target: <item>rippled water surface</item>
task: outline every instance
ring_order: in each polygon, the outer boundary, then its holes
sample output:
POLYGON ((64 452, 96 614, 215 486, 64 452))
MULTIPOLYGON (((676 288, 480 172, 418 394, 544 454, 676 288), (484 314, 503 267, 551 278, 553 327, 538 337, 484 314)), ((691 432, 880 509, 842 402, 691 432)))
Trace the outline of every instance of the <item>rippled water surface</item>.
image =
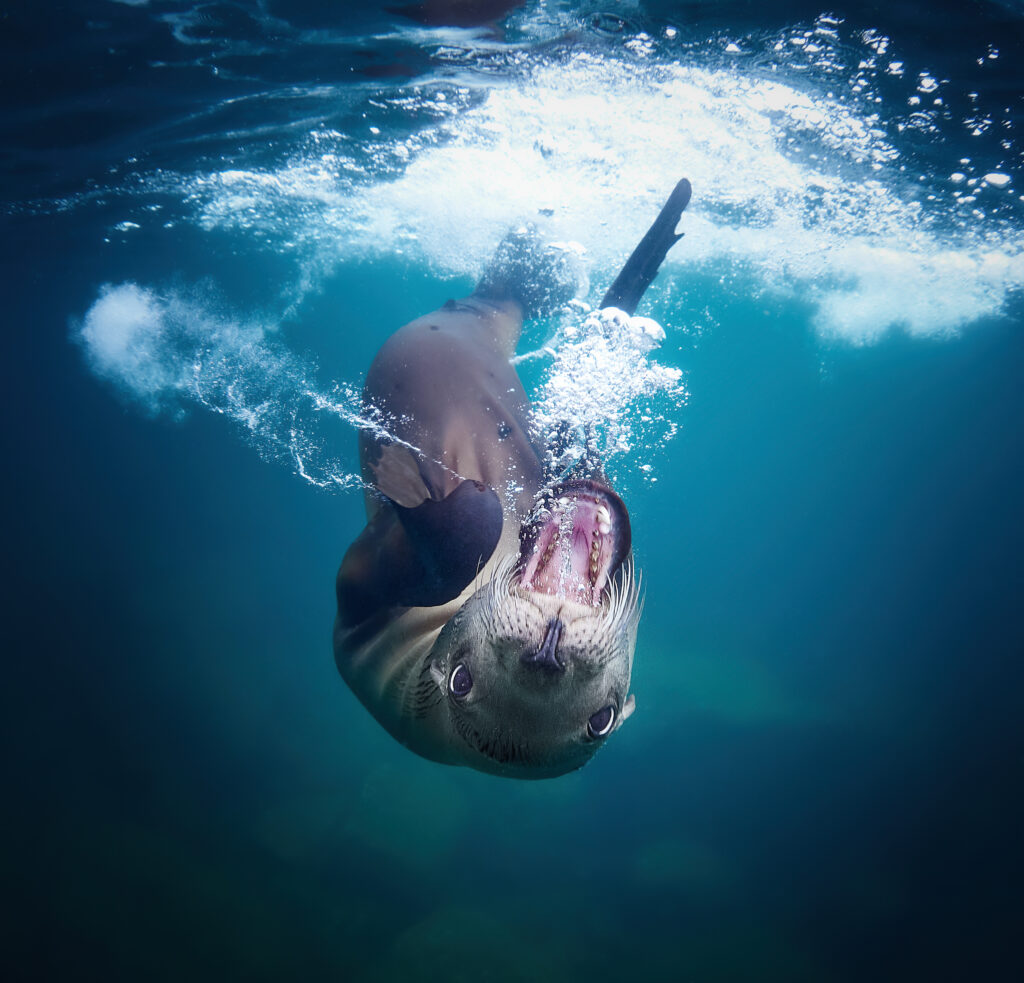
POLYGON ((928 4, 456 2, 365 4, 96 0, 48 6, 0 5, 0 219, 8 310, 4 437, 9 569, 2 723, 6 770, 4 878, 15 912, 4 921, 5 955, 17 979, 694 980, 1018 979, 1021 876, 1024 426, 1024 10, 1016 1, 928 4), (638 712, 584 770, 559 780, 525 784, 434 765, 403 751, 366 714, 336 675, 330 645, 335 567, 364 521, 355 432, 370 425, 358 395, 370 358, 395 327, 469 291, 502 234, 526 222, 579 258, 588 283, 575 307, 526 326, 519 368, 544 417, 600 426, 612 476, 629 506, 647 594, 633 680, 638 712), (665 329, 656 351, 606 347, 585 319, 677 180, 694 185, 678 243, 638 311, 665 329))

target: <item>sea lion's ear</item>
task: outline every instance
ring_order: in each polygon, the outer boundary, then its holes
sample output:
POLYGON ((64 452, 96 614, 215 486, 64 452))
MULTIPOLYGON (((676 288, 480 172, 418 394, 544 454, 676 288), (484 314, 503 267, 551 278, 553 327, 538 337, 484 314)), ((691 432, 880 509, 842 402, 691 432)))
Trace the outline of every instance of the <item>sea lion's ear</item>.
POLYGON ((621 710, 621 721, 620 725, 626 721, 635 711, 635 698, 631 693, 625 701, 621 710))
POLYGON ((446 678, 443 671, 436 661, 432 660, 429 664, 429 672, 433 680, 443 692, 446 688, 446 678))
POLYGON ((422 575, 403 589, 398 602, 405 606, 437 606, 455 598, 465 589, 494 552, 501 535, 503 519, 500 501, 495 491, 483 483, 465 480, 445 498, 439 501, 428 499, 412 509, 394 505, 400 523, 422 568, 422 575))

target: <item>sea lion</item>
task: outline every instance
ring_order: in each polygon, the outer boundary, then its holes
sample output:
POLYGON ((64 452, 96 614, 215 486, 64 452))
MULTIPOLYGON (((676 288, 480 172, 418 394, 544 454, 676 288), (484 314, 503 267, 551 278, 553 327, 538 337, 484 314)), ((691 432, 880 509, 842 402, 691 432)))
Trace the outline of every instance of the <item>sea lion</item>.
MULTIPOLYGON (((634 710, 629 685, 641 603, 633 569, 629 514, 592 453, 557 481, 545 472, 545 448, 539 446, 523 386, 511 362, 525 317, 553 309, 571 299, 577 286, 566 253, 544 248, 535 233, 517 232, 504 239, 474 292, 400 328, 382 345, 367 374, 363 401, 372 420, 359 434, 361 466, 366 485, 367 526, 346 552, 338 574, 334 649, 338 670, 360 700, 395 738, 425 758, 524 779, 554 777, 581 767, 634 710)), ((671 245, 681 237, 674 229, 690 197, 689 182, 682 180, 600 305, 632 313, 671 245)))

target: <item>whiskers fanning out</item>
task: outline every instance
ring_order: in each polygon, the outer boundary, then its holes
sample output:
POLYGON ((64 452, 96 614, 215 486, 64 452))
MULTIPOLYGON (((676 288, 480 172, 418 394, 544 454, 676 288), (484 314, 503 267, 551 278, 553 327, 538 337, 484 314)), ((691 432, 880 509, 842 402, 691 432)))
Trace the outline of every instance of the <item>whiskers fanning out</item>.
POLYGON ((632 555, 621 566, 619 574, 611 583, 606 593, 603 615, 605 619, 608 635, 612 637, 631 636, 636 632, 643 608, 644 598, 642 587, 642 574, 636 570, 632 555))
POLYGON ((515 622, 512 602, 512 598, 520 565, 518 554, 512 553, 502 559, 495 569, 492 577, 486 586, 484 616, 492 637, 511 633, 514 629, 515 622))
MULTIPOLYGON (((643 607, 642 577, 631 556, 622 564, 604 592, 599 606, 594 608, 593 617, 600 619, 599 635, 606 643, 625 644, 635 635, 643 607)), ((522 621, 522 610, 516 602, 533 594, 523 589, 519 581, 523 565, 520 557, 513 554, 502 559, 487 584, 474 584, 474 591, 483 591, 483 615, 491 638, 513 635, 522 621)))

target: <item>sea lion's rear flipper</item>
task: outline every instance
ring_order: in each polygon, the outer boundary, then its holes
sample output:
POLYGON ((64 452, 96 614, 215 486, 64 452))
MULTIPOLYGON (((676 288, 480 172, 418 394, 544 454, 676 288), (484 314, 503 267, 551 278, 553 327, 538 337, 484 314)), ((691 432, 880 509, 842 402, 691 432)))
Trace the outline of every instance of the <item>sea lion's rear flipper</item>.
POLYGON ((500 502, 494 490, 482 483, 466 480, 442 500, 428 499, 410 509, 393 503, 380 510, 348 550, 340 568, 337 581, 339 613, 343 622, 353 625, 381 609, 391 607, 438 606, 455 598, 468 586, 493 553, 501 534, 503 519, 500 502))
POLYGON ((674 231, 691 197, 691 184, 685 177, 679 181, 658 216, 628 260, 602 300, 600 307, 616 307, 631 315, 635 312, 641 297, 653 280, 668 251, 683 235, 674 231))
POLYGON ((510 231, 499 244, 474 291, 474 297, 495 301, 515 300, 521 307, 525 318, 548 315, 570 301, 584 288, 586 279, 579 258, 570 248, 545 241, 532 225, 510 231))

